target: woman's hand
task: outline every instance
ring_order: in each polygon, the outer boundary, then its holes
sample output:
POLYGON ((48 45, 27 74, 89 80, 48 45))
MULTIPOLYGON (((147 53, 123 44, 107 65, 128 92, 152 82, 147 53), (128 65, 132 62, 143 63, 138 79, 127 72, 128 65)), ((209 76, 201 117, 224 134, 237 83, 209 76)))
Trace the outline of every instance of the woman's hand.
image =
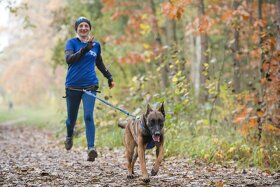
POLYGON ((81 51, 82 49, 82 53, 83 55, 90 51, 92 49, 93 45, 94 36, 89 36, 87 40, 87 44, 86 47, 82 48, 81 51))
POLYGON ((115 85, 115 81, 114 83, 113 79, 108 79, 108 85, 110 89, 114 87, 115 85))
POLYGON ((94 36, 89 36, 87 42, 93 42, 94 38, 94 36))

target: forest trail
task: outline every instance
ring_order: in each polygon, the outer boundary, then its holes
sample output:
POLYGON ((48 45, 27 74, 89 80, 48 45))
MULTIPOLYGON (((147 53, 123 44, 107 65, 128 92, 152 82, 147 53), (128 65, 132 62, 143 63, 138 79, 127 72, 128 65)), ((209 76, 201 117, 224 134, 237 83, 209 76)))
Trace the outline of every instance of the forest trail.
MULTIPOLYGON (((72 150, 67 152, 64 147, 62 138, 57 138, 50 132, 41 129, 37 129, 29 127, 21 127, 1 124, 0 127, 0 186, 82 186, 162 186, 234 186, 280 186, 280 172, 276 173, 268 174, 253 168, 246 170, 239 170, 232 164, 224 166, 209 164, 184 158, 169 157, 164 160, 157 176, 152 176, 149 185, 145 185, 142 181, 140 175, 139 163, 137 161, 135 171, 138 176, 134 179, 126 179, 127 170, 125 164, 124 149, 97 149, 99 155, 95 162, 90 162, 86 161, 86 150, 74 147, 72 150)), ((147 157, 147 165, 149 172, 151 170, 154 158, 150 151, 147 157)))

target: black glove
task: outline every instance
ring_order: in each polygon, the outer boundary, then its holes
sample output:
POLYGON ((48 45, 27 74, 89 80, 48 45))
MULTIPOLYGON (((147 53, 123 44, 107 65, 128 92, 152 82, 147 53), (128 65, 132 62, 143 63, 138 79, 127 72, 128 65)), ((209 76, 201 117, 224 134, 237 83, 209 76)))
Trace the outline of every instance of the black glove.
POLYGON ((85 47, 81 49, 81 53, 84 55, 85 54, 91 50, 93 46, 93 42, 91 40, 89 43, 88 41, 86 46, 87 47, 85 47))
POLYGON ((112 77, 108 79, 108 85, 111 89, 112 86, 113 78, 112 77))

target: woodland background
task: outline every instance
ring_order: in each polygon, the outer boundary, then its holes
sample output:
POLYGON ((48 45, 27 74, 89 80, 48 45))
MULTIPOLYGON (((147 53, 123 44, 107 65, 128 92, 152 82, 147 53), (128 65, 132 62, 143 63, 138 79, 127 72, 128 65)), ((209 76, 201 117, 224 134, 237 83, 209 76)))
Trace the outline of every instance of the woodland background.
MULTIPOLYGON (((160 102, 164 102, 167 115, 165 125, 167 138, 165 152, 167 156, 186 156, 202 159, 208 162, 228 163, 235 161, 242 167, 258 167, 267 171, 279 171, 280 161, 280 51, 280 1, 276 0, 151 0, 40 0, 22 0, 20 4, 7 0, 0 3, 5 3, 10 12, 9 27, 0 27, 1 32, 9 33, 9 45, 0 52, 0 122, 15 119, 25 125, 29 124, 52 129, 58 134, 65 133, 65 118, 64 81, 67 68, 64 58, 64 46, 67 39, 74 36, 73 23, 77 17, 84 16, 90 19, 93 26, 92 33, 101 44, 104 62, 113 75, 117 86, 109 91, 106 80, 99 72, 101 96, 110 102, 136 115, 143 113, 148 102, 157 107, 160 102), (8 103, 13 103, 13 107, 8 107, 8 103)), ((121 146, 121 131, 116 124, 119 118, 125 118, 125 115, 97 101, 95 113, 95 122, 97 126, 97 145, 101 147, 114 147, 121 146)), ((77 126, 76 144, 85 145, 84 126, 81 112, 77 126)))

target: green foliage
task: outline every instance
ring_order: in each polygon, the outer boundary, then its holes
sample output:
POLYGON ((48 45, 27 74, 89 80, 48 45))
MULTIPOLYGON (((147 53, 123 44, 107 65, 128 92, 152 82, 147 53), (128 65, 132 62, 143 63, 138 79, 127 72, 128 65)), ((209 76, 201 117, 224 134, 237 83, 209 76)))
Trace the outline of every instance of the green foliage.
POLYGON ((59 66, 66 66, 65 58, 63 58, 64 56, 64 46, 65 44, 63 40, 61 38, 57 43, 53 50, 52 60, 53 62, 53 68, 56 69, 58 65, 59 66))
POLYGON ((96 130, 96 145, 102 147, 108 147, 110 148, 119 147, 123 145, 123 134, 124 130, 120 128, 116 125, 112 126, 104 126, 106 127, 101 126, 97 127, 96 130), (106 134, 106 136, 103 135, 106 134))

